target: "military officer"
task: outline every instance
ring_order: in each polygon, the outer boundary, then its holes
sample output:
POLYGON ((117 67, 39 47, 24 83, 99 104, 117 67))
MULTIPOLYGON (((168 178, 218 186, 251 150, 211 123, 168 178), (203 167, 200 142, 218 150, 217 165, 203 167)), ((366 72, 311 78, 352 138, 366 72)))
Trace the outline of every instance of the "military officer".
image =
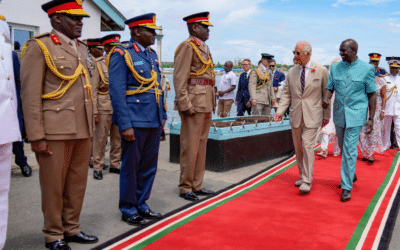
POLYGON ((257 69, 255 69, 250 73, 249 86, 250 99, 252 104, 252 115, 264 115, 268 116, 271 115, 271 108, 276 106, 276 98, 273 86, 271 71, 269 68, 269 62, 274 56, 263 52, 262 56, 261 63, 257 69))
POLYGON ((90 16, 82 9, 82 0, 53 0, 42 5, 42 9, 48 14, 53 30, 49 33, 42 34, 29 40, 23 50, 21 70, 22 94, 22 102, 27 136, 38 161, 42 200, 42 209, 44 217, 44 226, 43 231, 47 248, 54 249, 70 249, 67 242, 94 243, 98 241, 98 237, 89 235, 81 231, 79 220, 86 187, 89 161, 91 150, 91 141, 93 126, 93 108, 89 70, 87 66, 88 54, 85 44, 77 39, 81 34, 83 24, 82 19, 90 16))
POLYGON ((131 40, 126 44, 119 45, 111 52, 111 57, 109 61, 109 86, 112 105, 114 111, 112 119, 118 126, 122 136, 122 162, 120 176, 120 195, 119 208, 122 213, 122 220, 130 224, 135 225, 147 223, 144 218, 152 219, 161 217, 160 213, 153 212, 145 202, 149 199, 156 172, 160 141, 161 127, 167 118, 164 105, 164 100, 161 83, 161 77, 159 63, 156 52, 148 46, 155 44, 156 30, 160 29, 156 24, 156 16, 153 12, 129 19, 125 23, 129 26, 131 33, 131 40))
POLYGON ((188 200, 194 201, 199 199, 196 195, 207 195, 214 192, 206 189, 201 185, 205 171, 206 149, 212 114, 210 113, 216 108, 214 87, 215 85, 215 76, 211 54, 209 49, 205 42, 209 37, 209 26, 213 26, 209 21, 209 12, 203 12, 188 16, 182 19, 187 22, 190 37, 181 43, 176 50, 174 60, 174 76, 173 81, 176 95, 175 110, 179 110, 179 114, 182 122, 180 136, 180 169, 181 169, 179 186, 180 196, 188 200))
POLYGON ((385 69, 377 67, 379 66, 380 59, 382 55, 378 53, 371 53, 369 54, 370 60, 370 64, 374 65, 376 70, 375 75, 379 77, 385 76, 389 75, 388 74, 385 69))
MULTIPOLYGON (((94 167, 93 178, 97 180, 103 179, 102 169, 103 170, 105 154, 105 148, 107 141, 108 134, 110 133, 110 141, 111 145, 110 154, 110 160, 111 164, 109 169, 110 173, 115 173, 119 174, 120 170, 121 144, 121 139, 118 128, 111 120, 113 111, 109 91, 109 82, 108 71, 106 61, 107 58, 101 57, 95 59, 95 64, 98 75, 98 81, 95 82, 93 88, 93 99, 95 123, 95 127, 93 139, 93 149, 94 167)), ((103 45, 107 54, 108 54, 114 46, 120 44, 120 34, 112 34, 104 37, 100 40, 102 47, 103 45)))
POLYGON ((400 70, 400 57, 387 57, 386 59, 388 62, 390 69, 390 75, 384 77, 387 84, 386 89, 387 89, 386 94, 387 101, 386 102, 386 109, 381 111, 385 113, 383 124, 383 132, 382 139, 384 148, 387 149, 391 146, 390 137, 392 122, 394 122, 394 129, 396 136, 397 143, 400 141, 400 95, 398 94, 400 87, 400 76, 398 75, 400 70))

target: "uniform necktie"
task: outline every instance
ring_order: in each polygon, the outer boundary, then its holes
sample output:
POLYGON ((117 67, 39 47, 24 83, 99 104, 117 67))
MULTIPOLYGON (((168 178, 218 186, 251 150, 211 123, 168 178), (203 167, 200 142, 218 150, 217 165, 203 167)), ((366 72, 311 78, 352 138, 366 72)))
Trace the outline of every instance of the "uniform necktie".
POLYGON ((304 92, 305 84, 305 67, 303 67, 300 82, 301 80, 301 87, 302 93, 304 92))

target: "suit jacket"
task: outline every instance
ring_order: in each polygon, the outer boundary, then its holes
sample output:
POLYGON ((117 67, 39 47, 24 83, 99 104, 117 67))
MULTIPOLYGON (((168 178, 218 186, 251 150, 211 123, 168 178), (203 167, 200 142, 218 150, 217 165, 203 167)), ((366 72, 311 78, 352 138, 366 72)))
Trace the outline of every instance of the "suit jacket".
MULTIPOLYGON (((157 82, 161 83, 160 68, 157 53, 149 47, 142 51, 137 42, 132 39, 126 44, 118 45, 112 54, 109 64, 109 91, 114 112, 112 118, 113 123, 117 125, 121 131, 131 128, 157 128, 161 127, 163 119, 167 119, 164 103, 164 94, 161 95, 158 103, 153 88, 143 93, 134 95, 127 95, 126 90, 136 90, 141 84, 134 77, 127 65, 124 57, 125 53, 129 53, 132 59, 134 69, 141 77, 150 78, 152 69, 157 73, 157 82), (137 47, 139 52, 135 52, 137 47)), ((160 83, 158 88, 162 93, 162 88, 160 83)))
POLYGON ((290 125, 295 128, 299 127, 303 118, 306 128, 316 128, 321 126, 323 119, 330 119, 330 108, 324 110, 322 107, 323 96, 328 80, 329 75, 327 69, 323 66, 315 62, 311 61, 309 70, 305 85, 304 92, 301 91, 300 74, 301 65, 296 65, 289 70, 277 112, 282 116, 290 105, 290 125))
POLYGON ((21 135, 19 127, 18 120, 17 112, 18 106, 13 72, 11 39, 9 26, 7 24, 4 20, 0 20, 0 56, 2 60, 0 60, 0 105, 1 109, 0 116, 0 145, 22 140, 21 139, 21 135))
POLYGON ((265 84, 262 88, 258 89, 256 89, 256 85, 260 80, 255 71, 256 70, 251 71, 249 82, 249 86, 250 100, 256 100, 258 104, 272 105, 272 101, 276 102, 276 98, 275 93, 273 90, 271 71, 270 69, 264 70, 264 68, 261 64, 258 68, 258 73, 259 71, 260 76, 264 77, 265 73, 269 75, 268 83, 265 84))
POLYGON ((52 92, 58 89, 63 80, 57 76, 48 68, 42 51, 35 39, 42 41, 47 48, 59 72, 64 75, 69 76, 73 75, 79 64, 80 61, 89 74, 88 65, 86 61, 88 60, 88 52, 85 44, 77 39, 77 52, 61 37, 57 38, 56 34, 53 32, 43 34, 28 40, 28 47, 22 59, 21 70, 21 80, 22 84, 21 95, 26 131, 29 140, 34 141, 43 139, 50 140, 59 140, 82 139, 91 137, 93 129, 93 105, 92 100, 88 98, 88 94, 85 88, 86 82, 84 75, 80 75, 70 88, 63 96, 57 99, 42 99, 42 95, 52 92))
POLYGON ((201 56, 206 60, 212 57, 206 44, 194 41, 198 38, 191 36, 186 40, 180 44, 176 51, 174 59, 174 71, 173 82, 176 95, 176 98, 174 110, 185 111, 193 107, 197 112, 212 112, 216 106, 214 86, 215 84, 215 78, 212 74, 211 68, 210 66, 204 74, 197 76, 191 76, 190 73, 196 72, 200 71, 203 65, 194 50, 189 43, 193 43, 198 49, 201 56), (196 85, 190 84, 190 79, 205 79, 214 81, 214 85, 196 85))
POLYGON ((333 110, 334 115, 333 118, 335 125, 345 128, 362 126, 366 123, 368 108, 368 93, 372 93, 377 91, 375 80, 375 74, 374 67, 368 63, 358 59, 350 65, 346 62, 341 61, 333 64, 330 73, 328 85, 325 87, 328 89, 335 92, 335 98, 333 110))
POLYGON ((277 71, 276 70, 273 76, 272 75, 273 81, 273 87, 280 87, 280 82, 284 81, 285 79, 285 74, 281 72, 277 71))
POLYGON ((247 77, 247 73, 245 72, 241 74, 239 78, 238 90, 237 92, 235 101, 236 101, 239 103, 245 103, 245 104, 250 101, 250 95, 248 87, 249 81, 249 77, 247 77))
POLYGON ((102 72, 104 76, 106 81, 108 81, 109 77, 108 69, 106 63, 104 56, 99 58, 94 58, 90 61, 92 61, 92 65, 94 65, 95 71, 93 71, 93 90, 92 88, 93 96, 94 115, 101 114, 112 114, 113 112, 111 101, 109 93, 105 94, 100 94, 99 91, 100 87, 105 86, 102 88, 107 88, 108 90, 108 84, 105 85, 100 76, 100 71, 102 72), (97 66, 100 65, 100 68, 97 66))

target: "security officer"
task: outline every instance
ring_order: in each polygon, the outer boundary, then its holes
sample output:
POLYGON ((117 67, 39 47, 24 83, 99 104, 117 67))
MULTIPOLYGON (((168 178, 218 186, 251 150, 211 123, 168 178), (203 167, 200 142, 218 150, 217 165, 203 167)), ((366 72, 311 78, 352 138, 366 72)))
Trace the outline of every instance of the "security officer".
POLYGON ((187 23, 190 36, 178 46, 175 53, 174 64, 174 76, 173 81, 176 95, 175 106, 174 110, 179 110, 179 114, 181 118, 180 147, 180 169, 181 169, 179 186, 180 196, 185 199, 193 201, 200 199, 196 195, 207 195, 215 192, 203 188, 202 183, 205 171, 206 149, 212 114, 211 113, 216 107, 214 87, 215 85, 215 76, 211 54, 209 49, 205 42, 209 37, 209 26, 213 26, 209 21, 209 12, 202 12, 188 16, 182 19, 187 23))
POLYGON ((383 68, 379 68, 379 65, 380 59, 382 55, 378 53, 371 53, 369 54, 370 60, 370 62, 368 62, 374 66, 376 71, 375 74, 375 75, 379 77, 386 76, 389 74, 383 68))
POLYGON ((88 54, 85 44, 77 39, 81 34, 83 17, 90 17, 82 8, 82 0, 54 0, 42 5, 42 9, 48 14, 53 30, 28 40, 27 45, 23 48, 21 69, 22 95, 22 102, 27 135, 40 166, 39 171, 44 219, 45 247, 52 249, 70 249, 66 242, 93 243, 98 241, 98 237, 89 235, 81 231, 79 220, 86 187, 93 126, 93 108, 89 70, 87 66, 88 54))
POLYGON ((122 136, 122 161, 120 177, 120 195, 119 208, 122 213, 122 220, 130 224, 135 225, 147 223, 144 218, 152 219, 161 217, 160 213, 153 212, 146 203, 150 195, 156 172, 160 141, 161 127, 167 118, 164 105, 164 98, 162 93, 160 67, 156 52, 148 46, 155 44, 156 30, 160 29, 156 24, 156 16, 153 12, 130 19, 125 22, 129 27, 131 32, 131 40, 126 44, 118 45, 111 53, 111 57, 109 61, 109 89, 114 112, 112 119, 118 126, 122 136))
MULTIPOLYGON (((93 99, 95 123, 95 129, 93 139, 93 149, 94 167, 93 178, 100 181, 103 177, 102 172, 104 164, 105 150, 108 135, 110 132, 110 141, 111 145, 110 154, 110 160, 111 164, 109 169, 110 173, 115 173, 119 174, 120 170, 121 144, 121 139, 118 128, 111 120, 113 111, 109 91, 109 76, 106 61, 107 58, 101 57, 95 59, 96 68, 98 73, 99 79, 93 86, 93 99)), ((104 46, 106 52, 108 55, 113 47, 120 44, 120 35, 116 34, 112 34, 104 37, 100 40, 102 46, 104 46)))
POLYGON ((384 77, 387 84, 386 89, 386 109, 381 111, 385 113, 385 117, 383 123, 383 133, 382 138, 383 146, 386 150, 391 146, 390 137, 390 133, 392 125, 392 120, 394 123, 394 129, 396 136, 397 143, 400 141, 400 94, 398 93, 400 88, 400 78, 399 74, 400 68, 400 57, 387 57, 386 59, 388 62, 390 69, 390 75, 384 77))
POLYGON ((276 106, 276 98, 272 82, 272 72, 269 68, 269 62, 274 56, 266 53, 262 53, 261 56, 262 56, 261 63, 258 68, 253 70, 250 74, 249 87, 250 98, 252 105, 252 115, 263 115, 270 116, 272 107, 276 106))

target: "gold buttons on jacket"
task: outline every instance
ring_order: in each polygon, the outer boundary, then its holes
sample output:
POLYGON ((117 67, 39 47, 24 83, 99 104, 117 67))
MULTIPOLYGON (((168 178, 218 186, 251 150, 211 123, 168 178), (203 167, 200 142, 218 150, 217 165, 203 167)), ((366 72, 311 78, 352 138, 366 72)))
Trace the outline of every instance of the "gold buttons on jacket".
POLYGON ((10 76, 9 77, 8 75, 7 80, 10 80, 10 76))
POLYGON ((1 56, 1 60, 4 60, 4 58, 5 57, 1 56))
POLYGON ((138 103, 141 101, 137 100, 137 104, 138 103))
POLYGON ((10 97, 11 100, 14 98, 10 97))
POLYGON ((198 94, 198 92, 195 93, 198 94))
POLYGON ((60 69, 64 69, 64 66, 61 66, 60 69))
POLYGON ((60 108, 57 108, 56 111, 60 111, 60 108))

